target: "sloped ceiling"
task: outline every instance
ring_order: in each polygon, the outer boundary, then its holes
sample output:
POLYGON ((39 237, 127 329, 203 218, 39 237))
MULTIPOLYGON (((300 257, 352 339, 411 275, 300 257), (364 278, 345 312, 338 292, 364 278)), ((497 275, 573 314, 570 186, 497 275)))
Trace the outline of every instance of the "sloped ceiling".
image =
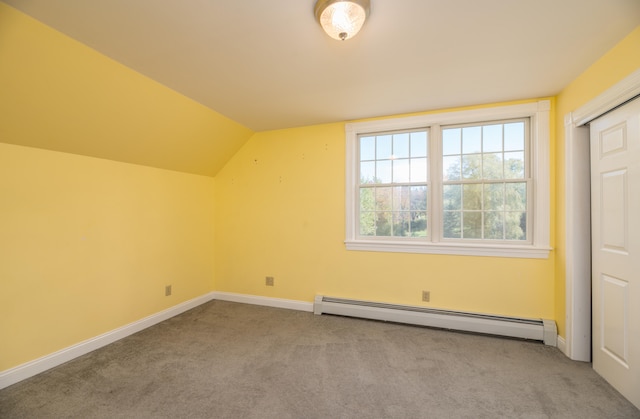
POLYGON ((640 23, 640 0, 545 0, 525 1, 503 0, 371 0, 371 16, 358 36, 343 43, 330 39, 313 19, 314 0, 271 0, 249 1, 209 0, 4 0, 6 3, 132 69, 192 99, 256 132, 362 118, 555 95, 640 23))

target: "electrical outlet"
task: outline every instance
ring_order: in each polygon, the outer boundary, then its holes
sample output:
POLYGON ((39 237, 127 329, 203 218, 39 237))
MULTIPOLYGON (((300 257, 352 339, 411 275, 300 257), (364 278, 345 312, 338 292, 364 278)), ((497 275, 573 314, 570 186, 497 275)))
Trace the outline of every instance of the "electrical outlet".
POLYGON ((274 277, 270 276, 267 276, 265 279, 265 285, 268 286, 274 286, 274 277))
POLYGON ((429 302, 430 300, 430 291, 422 291, 422 301, 425 302, 429 302))
POLYGON ((172 285, 166 285, 165 288, 165 296, 170 296, 172 293, 172 285))

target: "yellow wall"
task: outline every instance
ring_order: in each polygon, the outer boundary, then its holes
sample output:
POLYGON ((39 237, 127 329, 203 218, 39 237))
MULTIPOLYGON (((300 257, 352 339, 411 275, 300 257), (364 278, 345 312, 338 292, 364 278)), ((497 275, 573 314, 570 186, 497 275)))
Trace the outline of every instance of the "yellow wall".
POLYGON ((111 158, 179 168, 185 166, 208 172, 225 160, 251 135, 251 131, 78 43, 0 2, 0 371, 51 353, 201 295, 213 290, 213 218, 214 178, 9 144, 27 144, 48 148, 68 145, 80 147, 80 154, 103 154, 111 158), (199 161, 188 161, 178 148, 186 142, 211 143, 218 154, 208 161, 211 167, 202 168, 199 161), (164 297, 164 285, 173 284, 173 296, 164 297))
POLYGON ((37 147, 198 174, 213 176, 252 134, 251 130, 144 76, 0 2, 0 125, 0 142, 37 147))
POLYGON ((213 244, 214 178, 206 177, 26 147, 0 143, 0 370, 4 370, 122 326, 213 290, 213 244), (165 284, 173 285, 173 296, 164 297, 165 284))
POLYGON ((343 123, 256 133, 219 173, 216 179, 216 290, 307 301, 312 301, 315 294, 417 305, 422 305, 421 292, 428 289, 431 293, 430 307, 435 307, 519 316, 553 318, 554 257, 545 260, 345 251, 345 136, 343 123), (275 276, 275 287, 265 287, 265 276, 275 276))
POLYGON ((564 116, 590 101, 627 76, 640 68, 640 25, 617 45, 608 52, 565 88, 557 97, 556 128, 556 148, 557 162, 556 169, 558 182, 556 191, 557 203, 555 207, 557 223, 556 257, 557 255, 555 293, 555 318, 559 328, 559 333, 564 337, 566 308, 565 300, 566 296, 565 289, 566 285, 565 264, 566 257, 564 232, 566 228, 565 205, 565 187, 564 183, 565 171, 565 147, 564 116))

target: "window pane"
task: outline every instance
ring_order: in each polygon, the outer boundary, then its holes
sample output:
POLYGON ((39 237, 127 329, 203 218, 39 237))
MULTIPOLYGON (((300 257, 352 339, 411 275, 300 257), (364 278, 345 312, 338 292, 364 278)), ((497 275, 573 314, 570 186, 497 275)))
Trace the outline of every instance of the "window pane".
POLYGON ((393 187, 392 190, 393 197, 392 198, 392 210, 395 211, 399 211, 401 210, 402 198, 402 187, 393 187))
POLYGON ((463 187, 463 209, 468 210, 482 210, 482 185, 478 184, 464 184, 463 187))
POLYGON ((503 240, 504 238, 504 214, 501 212, 484 212, 484 239, 503 240))
POLYGON ((482 207, 486 210, 495 211, 504 210, 504 205, 505 185, 502 183, 495 184, 484 184, 484 207, 482 207))
POLYGON ((505 212, 505 238, 508 240, 526 240, 526 212, 505 212))
POLYGON ((398 183, 404 183, 409 182, 410 178, 409 161, 408 159, 401 159, 392 161, 393 169, 393 182, 398 183))
POLYGON ((465 211, 463 214, 463 238, 477 239, 482 237, 482 212, 469 212, 465 211))
POLYGON ((454 128, 452 129, 445 129, 442 131, 443 141, 443 155, 450 155, 461 154, 461 128, 454 128))
POLYGON ((444 180, 461 180, 461 156, 449 156, 447 157, 443 157, 443 176, 444 180))
POLYGON ((524 122, 513 123, 505 124, 504 127, 505 142, 504 151, 517 151, 524 150, 524 139, 525 135, 524 129, 525 125, 524 122))
POLYGON ((477 153, 481 153, 481 127, 467 127, 462 129, 462 134, 463 154, 477 153))
POLYGON ((399 208, 403 211, 407 211, 411 209, 412 189, 410 186, 403 186, 402 189, 402 203, 399 208))
POLYGON ((376 188, 376 211, 388 211, 392 210, 392 192, 393 188, 389 187, 383 187, 379 188, 376 188))
POLYGON ((503 179, 503 166, 502 153, 489 153, 487 154, 483 154, 483 175, 484 179, 503 179))
POLYGON ((392 165, 391 160, 382 160, 377 162, 376 182, 381 183, 392 183, 392 165))
POLYGON ((378 136, 377 140, 376 159, 391 159, 392 153, 392 135, 385 135, 383 136, 378 136))
POLYGON ((524 152, 510 152, 504 154, 505 178, 510 179, 523 179, 525 175, 525 171, 524 152))
POLYGON ((410 209, 411 201, 411 188, 406 186, 400 187, 393 187, 393 211, 407 211, 410 209))
POLYGON ((374 188, 360 188, 360 211, 375 211, 375 192, 374 188))
POLYGON ((492 152, 498 152, 503 150, 502 145, 502 125, 488 125, 482 127, 483 135, 482 141, 483 143, 483 153, 492 152))
POLYGON ((410 134, 411 142, 411 157, 427 157, 427 133, 423 131, 421 132, 414 132, 410 134))
POLYGON ((410 160, 410 182, 427 182, 427 158, 414 158, 410 160))
POLYGON ((392 220, 391 212, 376 212, 376 236, 391 236, 392 230, 391 226, 392 220))
POLYGON ((360 162, 360 183, 363 184, 372 183, 376 183, 375 175, 375 171, 376 165, 375 161, 368 162, 360 162))
POLYGON ((526 183, 510 183, 506 184, 506 210, 514 210, 525 211, 527 207, 527 198, 526 183))
POLYGON ((462 185, 443 185, 443 210, 462 210, 462 185))
POLYGON ((469 155, 462 155, 462 179, 481 179, 481 154, 473 154, 469 155))
POLYGON ((446 238, 461 238, 461 213, 456 211, 444 211, 443 216, 443 236, 446 238))
POLYGON ((427 212, 410 212, 411 221, 410 225, 411 231, 411 237, 426 237, 427 233, 427 212))
POLYGON ((409 212, 393 212, 393 236, 410 236, 410 216, 409 212))
POLYGON ((413 211, 419 210, 426 211, 427 207, 427 195, 428 191, 426 186, 417 186, 411 187, 411 196, 410 209, 413 211))
POLYGON ((361 137, 360 140, 360 161, 367 160, 375 160, 375 137, 361 137))
POLYGON ((401 134, 395 134, 393 137, 393 154, 395 158, 409 158, 409 133, 403 133, 401 134))
POLYGON ((375 236, 376 228, 376 217, 375 212, 366 212, 362 211, 360 214, 360 235, 367 236, 375 236))

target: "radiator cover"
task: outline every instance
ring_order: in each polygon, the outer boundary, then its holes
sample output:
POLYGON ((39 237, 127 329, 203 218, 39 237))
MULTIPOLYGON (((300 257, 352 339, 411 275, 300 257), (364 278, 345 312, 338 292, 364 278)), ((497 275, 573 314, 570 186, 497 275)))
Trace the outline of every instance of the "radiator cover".
POLYGON ((543 341, 545 345, 557 346, 557 329, 554 320, 519 318, 493 315, 458 311, 454 311, 413 306, 390 304, 377 302, 337 298, 317 295, 314 302, 314 313, 318 315, 323 314, 331 314, 416 325, 447 329, 543 341))

